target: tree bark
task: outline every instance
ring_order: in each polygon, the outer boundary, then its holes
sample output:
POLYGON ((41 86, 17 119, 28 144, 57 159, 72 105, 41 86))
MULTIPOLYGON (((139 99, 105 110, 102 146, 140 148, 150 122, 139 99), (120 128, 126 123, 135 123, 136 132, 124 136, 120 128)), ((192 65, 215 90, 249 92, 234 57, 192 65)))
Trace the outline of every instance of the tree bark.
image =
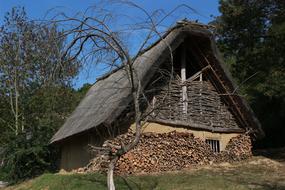
POLYGON ((19 95, 17 85, 17 70, 15 70, 14 86, 15 94, 15 127, 16 135, 18 135, 19 131, 19 102, 18 104, 19 95))
POLYGON ((108 190, 115 190, 114 175, 114 171, 116 163, 118 160, 118 156, 117 156, 111 160, 109 166, 108 170, 107 179, 108 190))
MULTIPOLYGON (((135 107, 136 122, 136 126, 135 137, 133 141, 129 144, 125 146, 122 146, 121 150, 118 151, 114 158, 110 161, 108 170, 107 179, 108 190, 115 190, 114 177, 114 172, 115 166, 117 162, 121 155, 122 155, 129 151, 133 148, 139 143, 141 132, 141 115, 139 101, 139 97, 141 90, 141 85, 139 80, 138 83, 138 87, 137 89, 133 88, 133 95, 135 107)), ((131 84, 134 87, 132 68, 128 65, 131 72, 129 73, 131 84)))

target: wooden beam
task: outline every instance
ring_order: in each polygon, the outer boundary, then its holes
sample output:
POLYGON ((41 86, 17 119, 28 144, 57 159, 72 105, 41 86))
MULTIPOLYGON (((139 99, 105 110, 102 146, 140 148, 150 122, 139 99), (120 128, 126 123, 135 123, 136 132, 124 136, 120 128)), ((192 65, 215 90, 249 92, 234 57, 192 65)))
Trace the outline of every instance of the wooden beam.
POLYGON ((201 74, 206 70, 210 68, 209 64, 208 66, 204 67, 201 71, 198 71, 198 72, 194 74, 186 80, 189 82, 192 81, 200 77, 201 74))
POLYGON ((191 122, 192 121, 188 121, 172 120, 165 120, 154 118, 156 119, 149 119, 148 122, 153 122, 168 125, 175 126, 179 126, 186 127, 190 129, 194 129, 199 130, 213 132, 230 133, 244 133, 245 131, 244 129, 240 128, 230 128, 216 127, 204 125, 199 124, 191 122))
POLYGON ((234 114, 237 114, 237 117, 241 125, 245 126, 244 127, 248 126, 246 120, 241 112, 241 111, 236 104, 232 96, 228 91, 225 84, 220 80, 220 76, 218 76, 218 75, 214 69, 211 65, 209 61, 198 46, 197 44, 193 43, 195 47, 195 49, 193 48, 191 48, 194 53, 194 55, 200 55, 200 56, 204 62, 205 63, 204 66, 210 66, 210 67, 215 78, 219 81, 219 85, 221 86, 225 93, 229 94, 229 96, 227 96, 232 105, 234 105, 233 108, 235 109, 234 114))
POLYGON ((200 82, 203 81, 202 71, 199 76, 199 80, 200 82))
MULTIPOLYGON (((212 83, 219 92, 219 93, 221 92, 220 89, 224 89, 222 93, 227 92, 227 90, 223 88, 223 86, 215 74, 216 74, 211 65, 208 61, 207 63, 208 60, 202 59, 204 58, 202 54, 201 56, 201 50, 198 47, 196 43, 192 41, 193 46, 195 46, 196 47, 191 47, 189 51, 191 51, 191 52, 202 67, 205 67, 201 70, 208 68, 206 69, 211 69, 211 71, 207 76, 212 83), (198 48, 200 51, 197 51, 198 48), (219 81, 217 84, 217 80, 219 81), (212 75, 210 74, 213 73, 212 75)), ((232 109, 234 115, 237 121, 240 126, 247 126, 245 122, 238 112, 236 106, 231 106, 229 105, 233 105, 233 103, 229 97, 227 98, 223 98, 224 102, 225 100, 226 105, 230 106, 229 108, 232 109)))
MULTIPOLYGON (((186 80, 186 52, 184 43, 184 41, 182 45, 181 58, 181 75, 182 85, 186 80)), ((187 114, 188 103, 187 92, 187 86, 185 85, 183 86, 182 87, 182 94, 183 110, 183 114, 187 114)))

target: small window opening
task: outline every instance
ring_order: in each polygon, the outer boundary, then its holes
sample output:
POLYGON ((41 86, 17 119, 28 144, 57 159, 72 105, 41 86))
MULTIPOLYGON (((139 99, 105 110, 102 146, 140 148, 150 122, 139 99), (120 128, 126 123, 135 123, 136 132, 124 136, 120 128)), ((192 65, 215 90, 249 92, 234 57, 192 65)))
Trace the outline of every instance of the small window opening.
POLYGON ((220 141, 219 140, 207 139, 206 138, 206 143, 209 144, 212 150, 217 153, 220 152, 220 141))

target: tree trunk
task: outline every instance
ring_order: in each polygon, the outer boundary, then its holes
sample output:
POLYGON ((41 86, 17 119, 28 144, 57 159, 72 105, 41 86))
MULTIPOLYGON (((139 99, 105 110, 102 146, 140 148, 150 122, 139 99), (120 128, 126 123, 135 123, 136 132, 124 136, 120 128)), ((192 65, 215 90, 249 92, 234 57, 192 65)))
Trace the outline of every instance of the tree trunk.
POLYGON ((15 70, 14 86, 15 96, 15 132, 17 136, 19 132, 19 94, 17 86, 18 81, 17 80, 17 70, 15 70))
POLYGON ((134 75, 134 71, 132 67, 132 63, 133 63, 129 57, 128 56, 128 61, 126 65, 125 65, 128 78, 130 79, 130 83, 132 88, 132 92, 134 103, 136 122, 136 128, 135 137, 133 141, 129 144, 125 146, 122 146, 120 151, 118 151, 114 158, 110 161, 108 170, 107 179, 108 190, 115 190, 114 177, 114 172, 115 166, 120 156, 121 156, 126 153, 138 144, 140 139, 141 131, 141 116, 139 99, 141 94, 141 84, 139 80, 138 79, 138 84, 137 88, 135 88, 134 75))
POLYGON ((115 190, 114 175, 114 171, 117 160, 118 162, 118 158, 117 156, 111 160, 109 166, 108 170, 107 179, 108 190, 115 190))

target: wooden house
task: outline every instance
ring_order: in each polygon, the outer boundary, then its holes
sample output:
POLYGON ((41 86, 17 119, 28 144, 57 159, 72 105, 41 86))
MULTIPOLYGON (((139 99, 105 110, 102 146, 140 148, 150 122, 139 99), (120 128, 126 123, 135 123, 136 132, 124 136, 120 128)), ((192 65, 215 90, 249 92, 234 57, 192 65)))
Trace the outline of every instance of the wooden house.
MULTIPOLYGON (((259 123, 251 109, 242 97, 238 95, 238 88, 234 83, 220 56, 215 43, 214 36, 208 26, 196 23, 181 21, 171 28, 164 34, 162 39, 156 42, 146 49, 134 63, 135 72, 141 81, 147 97, 150 101, 145 106, 145 110, 156 107, 147 119, 147 125, 143 127, 144 132, 159 133, 165 133, 173 131, 188 132, 208 143, 215 152, 223 151, 232 138, 247 132, 256 137, 263 136, 263 132, 259 123)), ((61 169, 70 170, 85 166, 94 155, 88 151, 88 144, 101 146, 106 139, 111 138, 110 131, 106 133, 107 127, 114 127, 113 136, 123 133, 129 128, 133 126, 133 119, 130 113, 132 100, 128 79, 123 68, 119 68, 97 80, 81 102, 65 123, 51 139, 51 143, 59 145, 61 149, 61 169)))

